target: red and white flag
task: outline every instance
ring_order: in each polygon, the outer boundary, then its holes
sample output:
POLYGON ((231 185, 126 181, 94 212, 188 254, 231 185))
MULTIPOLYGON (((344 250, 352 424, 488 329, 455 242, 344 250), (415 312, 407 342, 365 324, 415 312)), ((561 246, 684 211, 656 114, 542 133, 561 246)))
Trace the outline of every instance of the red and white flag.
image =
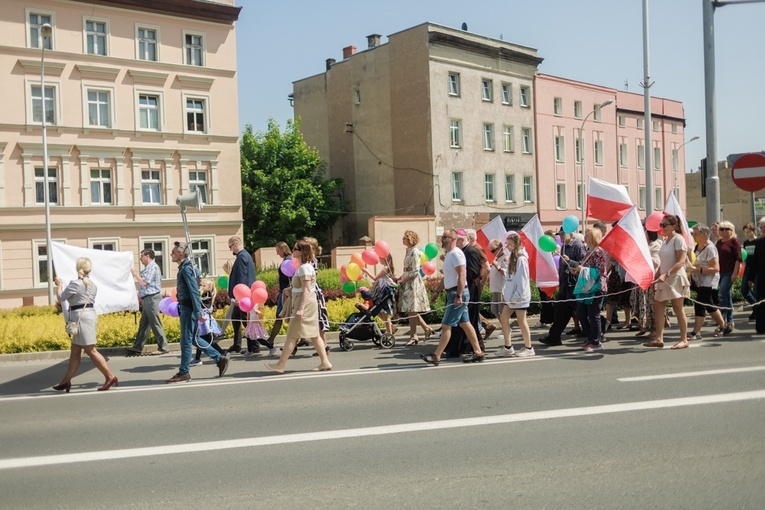
POLYGON ((625 186, 611 183, 594 178, 590 176, 588 182, 587 204, 586 213, 587 217, 593 218, 605 221, 615 221, 620 219, 633 205, 625 186))
POLYGON ((679 219, 682 226, 683 234, 686 244, 691 250, 693 246, 687 220, 674 194, 675 193, 670 193, 667 199, 664 209, 664 214, 676 215, 679 219))
POLYGON ((604 250, 624 268, 627 274, 627 280, 635 283, 642 289, 647 290, 654 278, 654 269, 649 248, 636 205, 632 207, 606 235, 600 243, 600 247, 604 250))
POLYGON ((476 240, 479 245, 483 248, 487 256, 489 263, 492 263, 495 255, 488 250, 488 245, 491 240, 497 239, 504 244, 506 233, 504 225, 500 216, 495 216, 490 222, 486 224, 477 231, 476 240))
POLYGON ((558 286, 558 270, 554 262, 552 253, 541 250, 538 245, 540 239, 544 234, 542 226, 539 220, 538 215, 534 215, 519 233, 523 246, 527 253, 529 258, 529 265, 530 279, 536 282, 537 288, 551 298, 558 286))

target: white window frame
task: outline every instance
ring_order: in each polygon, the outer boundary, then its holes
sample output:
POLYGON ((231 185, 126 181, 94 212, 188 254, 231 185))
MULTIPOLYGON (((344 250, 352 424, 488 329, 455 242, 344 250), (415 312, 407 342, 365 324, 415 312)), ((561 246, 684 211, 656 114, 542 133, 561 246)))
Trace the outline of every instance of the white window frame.
POLYGON ((679 149, 677 148, 673 148, 672 151, 672 171, 676 173, 678 171, 679 165, 679 149))
POLYGON ((520 103, 520 107, 525 108, 530 108, 531 104, 531 88, 528 86, 519 86, 520 92, 519 91, 520 103))
POLYGON ((452 174, 451 184, 452 186, 452 202, 464 202, 464 185, 463 172, 453 171, 452 174))
POLYGON ((163 191, 162 172, 160 169, 146 168, 141 168, 141 201, 142 205, 163 205, 163 191), (158 200, 157 202, 152 201, 148 202, 144 201, 144 185, 158 186, 157 196, 158 200), (150 172, 148 179, 144 178, 143 172, 150 172), (153 179, 152 173, 156 172, 158 179, 153 179))
POLYGON ((506 82, 501 82, 501 101, 503 105, 512 106, 512 83, 506 82))
MULTIPOLYGON (((61 117, 60 90, 60 83, 46 80, 44 86, 40 89, 51 88, 54 90, 53 98, 54 104, 53 112, 55 117, 53 122, 46 121, 46 125, 61 125, 62 123, 61 117)), ((27 125, 42 125, 42 121, 34 121, 34 106, 33 87, 40 87, 40 80, 35 81, 29 80, 26 83, 27 99, 27 125)))
POLYGON ((678 129, 677 127, 677 123, 673 122, 671 124, 671 130, 672 134, 677 134, 678 129))
MULTIPOLYGON (((110 56, 110 19, 102 18, 87 16, 83 16, 83 52, 85 55, 110 56), (103 36, 104 40, 104 53, 102 54, 97 52, 93 53, 88 51, 88 39, 91 33, 88 31, 87 26, 88 22, 99 23, 104 23, 104 32, 103 36)), ((94 34, 98 34, 98 32, 93 32, 94 34)))
POLYGON ((505 203, 515 203, 515 174, 505 174, 505 203))
POLYGON ((660 121, 658 120, 653 120, 652 123, 652 130, 656 132, 660 131, 661 125, 660 121))
POLYGON ((618 116, 618 126, 621 128, 625 128, 626 126, 626 119, 625 115, 621 114, 619 115, 618 116))
POLYGON ((565 163, 565 142, 564 137, 561 133, 561 135, 555 135, 554 138, 555 160, 558 163, 565 163))
POLYGON ((512 153, 515 151, 514 142, 514 126, 504 125, 503 128, 503 148, 504 152, 508 153, 512 153))
POLYGON ((621 168, 628 168, 628 146, 625 140, 619 144, 619 164, 621 168))
POLYGON ((115 191, 113 176, 113 170, 110 168, 102 168, 89 168, 90 175, 89 176, 90 184, 89 191, 90 189, 91 204, 98 206, 109 206, 114 205, 115 191), (104 199, 104 184, 108 184, 110 189, 109 191, 111 199, 108 203, 104 199), (93 200, 93 187, 94 183, 98 185, 99 200, 93 200), (91 174, 95 171, 99 172, 99 176, 95 180, 91 174), (102 171, 108 172, 108 179, 103 177, 102 171))
POLYGON ((99 250, 103 250, 103 247, 98 247, 108 244, 114 245, 112 250, 105 250, 116 252, 120 251, 120 247, 119 238, 111 237, 106 237, 104 238, 88 238, 88 245, 89 249, 99 250))
POLYGON ((495 180, 495 174, 491 173, 485 173, 485 198, 486 202, 496 203, 495 180))
POLYGON ((55 17, 55 12, 42 9, 32 8, 25 8, 25 21, 26 43, 27 48, 38 49, 42 49, 42 42, 43 38, 39 28, 36 28, 37 33, 33 38, 32 31, 33 27, 41 27, 41 24, 32 25, 30 18, 32 15, 45 16, 50 16, 50 21, 49 23, 52 27, 52 32, 49 38, 50 47, 46 47, 47 50, 51 50, 55 49, 55 31, 56 26, 55 17))
MULTIPOLYGON (((115 129, 117 125, 115 102, 115 89, 112 87, 107 87, 90 84, 83 84, 83 127, 87 129, 101 129, 108 130, 115 129), (98 124, 90 124, 90 103, 89 92, 103 93, 107 93, 109 118, 109 125, 105 126, 98 124)), ((99 101, 97 104, 101 104, 99 101)))
POLYGON ((493 102, 493 80, 485 78, 482 78, 481 83, 481 97, 482 101, 487 102, 493 102))
POLYGON ((655 171, 660 171, 662 168, 662 154, 661 147, 655 146, 653 149, 653 166, 655 171))
POLYGON ((583 139, 581 138, 577 135, 575 139, 575 162, 578 164, 582 163, 583 152, 582 149, 583 139))
POLYGON ((642 140, 638 140, 637 143, 636 153, 637 155, 637 169, 645 169, 645 146, 642 140))
POLYGON ((561 210, 566 210, 566 183, 556 183, 556 209, 561 210))
MULTIPOLYGON (((40 262, 44 260, 50 263, 50 254, 46 254, 42 259, 39 253, 39 247, 47 248, 47 243, 46 239, 32 239, 33 263, 33 287, 38 288, 47 287, 47 275, 41 275, 40 266, 40 262), (46 277, 44 281, 40 281, 42 277, 46 277)), ((66 244, 66 239, 51 239, 54 241, 66 244)), ((53 277, 56 278, 55 268, 54 266, 53 277)))
POLYGON ((450 129, 449 133, 450 139, 450 148, 462 148, 462 123, 461 119, 450 119, 450 129))
POLYGON ((355 88, 353 91, 353 96, 354 104, 356 105, 360 105, 361 103, 361 93, 359 88, 355 88))
MULTIPOLYGON (((48 165, 48 177, 49 195, 48 199, 51 206, 58 206, 61 202, 61 191, 59 178, 60 172, 57 165, 48 165), (55 175, 51 178, 50 170, 55 170, 55 175), (55 187, 55 194, 51 193, 50 187, 55 187)), ((38 184, 42 185, 42 191, 44 194, 44 183, 45 175, 44 168, 41 163, 41 166, 33 165, 33 169, 35 205, 40 206, 44 206, 44 198, 40 201, 37 200, 37 192, 38 184), (42 174, 38 178, 37 171, 42 170, 42 174)))
POLYGON ((164 130, 165 123, 164 106, 164 95, 163 91, 143 89, 136 89, 135 94, 136 116, 135 123, 137 131, 152 132, 160 132, 164 130), (158 125, 156 129, 148 127, 141 127, 141 110, 144 109, 151 110, 152 108, 141 106, 141 96, 154 96, 158 98, 158 104, 156 109, 157 115, 158 125))
POLYGON ((602 108, 600 103, 593 105, 593 121, 596 122, 600 122, 602 118, 602 108))
POLYGON ((161 45, 160 42, 160 28, 161 27, 142 23, 135 23, 135 50, 136 60, 152 62, 157 62, 161 61, 160 52, 161 45), (155 56, 154 60, 147 58, 143 58, 140 48, 142 39, 138 33, 142 30, 153 30, 155 34, 154 46, 155 56))
POLYGON ((663 191, 661 187, 658 187, 654 188, 655 195, 654 199, 655 199, 654 205, 660 207, 660 209, 665 202, 665 200, 663 195, 663 191))
POLYGON ((576 183, 576 209, 578 210, 582 210, 583 206, 583 187, 581 182, 576 183))
POLYGON ((206 67, 207 63, 206 52, 206 44, 207 40, 206 33, 202 32, 184 30, 182 34, 183 62, 186 65, 198 67, 206 67), (196 37, 196 36, 201 37, 200 54, 201 62, 199 63, 191 62, 188 55, 189 46, 187 43, 187 36, 196 37))
POLYGON ((645 186, 639 186, 638 189, 638 208, 642 210, 645 210, 646 206, 646 190, 645 186))
POLYGON ((604 165, 604 143, 602 139, 595 139, 593 142, 593 152, 594 156, 593 160, 595 165, 600 166, 604 165))
POLYGON ((644 119, 640 117, 639 116, 636 120, 636 125, 637 129, 644 129, 644 119))
POLYGON ((563 107, 562 98, 560 97, 554 97, 553 111, 554 115, 554 116, 558 117, 562 116, 563 112, 563 107))
POLYGON ((211 122, 211 111, 210 96, 202 95, 191 95, 183 94, 183 103, 182 105, 184 114, 183 119, 183 123, 184 133, 191 134, 206 134, 210 132, 211 122), (193 131, 188 129, 188 116, 189 110, 187 105, 188 101, 202 101, 204 105, 204 131, 193 131))
POLYGON ((453 72, 449 72, 448 75, 447 81, 448 95, 454 97, 461 97, 460 73, 453 72))
POLYGON ((483 123, 483 147, 484 151, 494 151, 495 147, 494 140, 494 124, 488 123, 483 123))
POLYGON ((522 136, 521 134, 522 142, 522 154, 533 154, 533 140, 531 128, 522 128, 522 136))
POLYGON ((533 177, 529 175, 523 175, 523 197, 524 203, 534 203, 533 177))
POLYGON ((192 256, 194 260, 194 263, 204 277, 215 273, 215 236, 193 236, 189 239, 191 240, 192 256), (208 271, 203 271, 202 265, 200 262, 200 258, 202 254, 206 254, 208 259, 208 271), (196 246, 202 242, 208 242, 208 249, 204 250, 196 246))
POLYGON ((582 101, 578 100, 574 100, 574 118, 577 119, 582 119, 582 101))
POLYGON ((162 275, 162 279, 169 279, 169 268, 171 244, 169 237, 139 237, 139 253, 145 249, 150 249, 155 252, 155 256, 158 252, 162 262, 157 264, 160 268, 162 275), (158 243, 162 245, 161 250, 156 250, 153 246, 149 248, 145 247, 148 242, 153 244, 158 243))
POLYGON ((209 204, 209 181, 208 172, 205 170, 198 170, 188 170, 189 174, 189 191, 194 192, 198 188, 202 188, 201 196, 202 198, 202 203, 206 205, 209 204), (205 178, 201 179, 198 178, 200 174, 205 178))

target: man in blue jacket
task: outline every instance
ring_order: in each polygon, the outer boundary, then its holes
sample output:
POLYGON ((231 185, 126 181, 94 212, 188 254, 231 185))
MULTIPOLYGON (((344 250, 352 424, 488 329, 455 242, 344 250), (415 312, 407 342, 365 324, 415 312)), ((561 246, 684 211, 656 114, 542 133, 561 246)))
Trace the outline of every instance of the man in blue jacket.
MULTIPOLYGON (((233 264, 229 278, 228 292, 233 310, 231 317, 232 324, 234 331, 234 340, 233 344, 227 351, 240 353, 242 350, 242 332, 247 319, 247 313, 242 311, 239 307, 237 301, 234 296, 233 290, 237 284, 245 284, 249 289, 256 279, 256 275, 253 260, 249 253, 244 249, 242 239, 238 236, 234 236, 229 239, 228 243, 229 247, 236 258, 233 264)), ((259 344, 257 344, 257 348, 259 351, 259 344)))
POLYGON ((181 334, 180 338, 181 356, 181 365, 178 373, 165 382, 170 383, 181 382, 190 380, 189 372, 192 353, 192 342, 216 362, 219 372, 219 377, 223 376, 228 368, 229 359, 221 355, 206 342, 198 337, 198 321, 202 316, 202 309, 200 293, 197 278, 197 272, 189 258, 191 251, 189 244, 176 242, 171 252, 172 261, 178 264, 177 283, 177 298, 179 307, 180 325, 181 334))

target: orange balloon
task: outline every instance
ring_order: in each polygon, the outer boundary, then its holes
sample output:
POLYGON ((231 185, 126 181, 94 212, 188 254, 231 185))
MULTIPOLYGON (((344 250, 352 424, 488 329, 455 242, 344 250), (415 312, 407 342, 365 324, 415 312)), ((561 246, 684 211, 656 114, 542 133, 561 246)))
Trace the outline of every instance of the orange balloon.
POLYGON ((170 297, 175 301, 177 302, 177 288, 172 288, 169 292, 170 297))
POLYGON ((355 253, 351 255, 351 262, 352 262, 359 266, 359 268, 365 267, 366 265, 361 254, 362 253, 355 253))

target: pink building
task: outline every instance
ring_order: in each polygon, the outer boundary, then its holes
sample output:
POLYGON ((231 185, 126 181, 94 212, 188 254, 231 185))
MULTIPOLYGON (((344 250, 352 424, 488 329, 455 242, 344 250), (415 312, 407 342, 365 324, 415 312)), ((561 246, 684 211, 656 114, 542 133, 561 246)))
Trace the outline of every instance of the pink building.
MULTIPOLYGON (((538 73, 534 82, 534 100, 537 162, 538 208, 540 219, 545 227, 558 228, 565 216, 573 214, 580 218, 583 203, 582 170, 583 165, 585 183, 589 176, 626 186, 633 201, 644 215, 646 203, 645 141, 643 95, 538 73), (598 106, 607 101, 613 102, 602 108, 598 106)), ((654 208, 660 210, 666 201, 667 193, 675 189, 681 206, 685 207, 684 158, 682 147, 684 140, 684 110, 681 102, 662 98, 652 98, 652 153, 654 208)))

